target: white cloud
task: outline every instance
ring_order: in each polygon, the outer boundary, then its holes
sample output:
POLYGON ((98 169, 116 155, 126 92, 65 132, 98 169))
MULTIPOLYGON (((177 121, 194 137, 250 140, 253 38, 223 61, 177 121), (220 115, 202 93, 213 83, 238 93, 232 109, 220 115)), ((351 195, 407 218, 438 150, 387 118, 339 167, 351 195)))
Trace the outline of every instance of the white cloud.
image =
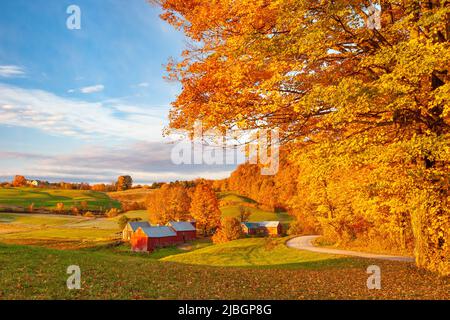
POLYGON ((147 82, 141 82, 143 83, 139 83, 138 86, 141 87, 149 87, 149 83, 147 82))
POLYGON ((90 86, 81 88, 80 91, 81 92, 86 94, 99 92, 103 91, 105 87, 101 84, 97 84, 99 85, 90 86))
POLYGON ((8 78, 11 77, 16 77, 25 75, 25 72, 23 68, 19 66, 13 65, 0 65, 0 77, 4 77, 8 78))
POLYGON ((129 139, 147 141, 157 141, 162 139, 162 130, 165 124, 166 113, 160 108, 131 106, 119 101, 109 102, 89 102, 61 97, 47 91, 21 88, 0 83, 0 124, 35 128, 56 135, 76 136, 93 140, 101 138, 129 139))
POLYGON ((62 180, 71 181, 104 182, 112 182, 118 175, 130 174, 136 182, 143 182, 189 180, 200 178, 218 179, 227 177, 236 165, 176 165, 171 160, 171 151, 173 145, 161 141, 148 143, 140 142, 108 148, 102 146, 90 145, 77 150, 73 153, 50 155, 21 152, 0 151, 0 159, 14 159, 18 163, 28 161, 26 166, 21 165, 20 169, 11 167, 7 168, 0 166, 0 176, 11 176, 17 172, 35 178, 50 179, 54 181, 62 180))

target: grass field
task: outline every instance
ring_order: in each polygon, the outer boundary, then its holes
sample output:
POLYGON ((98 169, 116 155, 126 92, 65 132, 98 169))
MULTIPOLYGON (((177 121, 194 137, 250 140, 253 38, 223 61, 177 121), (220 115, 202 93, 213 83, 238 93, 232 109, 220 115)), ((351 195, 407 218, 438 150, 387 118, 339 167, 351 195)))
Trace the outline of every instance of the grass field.
POLYGON ((114 241, 120 237, 119 230, 116 218, 99 218, 97 219, 63 215, 35 214, 0 213, 0 241, 8 243, 41 245, 58 248, 64 248, 81 247, 94 245, 101 243, 114 241))
POLYGON ((120 191, 110 192, 106 194, 111 198, 114 199, 121 201, 134 201, 140 203, 145 203, 147 197, 152 191, 153 193, 153 189, 148 189, 142 188, 140 189, 133 189, 122 191, 120 191))
MULTIPOLYGON (((57 215, 0 213, 0 299, 317 299, 450 299, 450 279, 442 278, 418 269, 412 264, 341 257, 288 249, 284 244, 287 238, 248 238, 214 246, 208 239, 202 239, 185 246, 163 248, 148 254, 130 252, 129 244, 119 243, 120 233, 117 222, 120 216, 112 218, 91 218, 57 215), (366 286, 367 277, 366 268, 374 263, 382 269, 382 290, 368 290, 366 286), (67 275, 66 270, 69 265, 80 265, 82 276, 82 290, 68 290, 66 286, 67 275)), ((250 201, 237 195, 228 195, 235 198, 236 208, 222 208, 224 215, 237 213, 239 203, 250 201)), ((250 220, 269 220, 275 213, 254 211, 250 220)), ((143 210, 126 212, 127 217, 147 219, 147 212, 143 210)))
MULTIPOLYGON (((274 239, 252 238, 239 240, 221 245, 213 245, 206 239, 196 241, 189 247, 171 247, 158 250, 150 254, 131 253, 128 244, 118 244, 113 238, 118 236, 117 218, 88 219, 81 217, 46 215, 0 214, 0 299, 337 299, 393 299, 397 298, 414 299, 450 299, 450 281, 416 269, 412 264, 345 258, 299 251, 284 246, 285 239, 274 239), (369 264, 378 264, 383 270, 383 291, 369 291, 366 287, 367 274, 366 269, 369 264), (67 289, 65 284, 67 277, 66 270, 69 265, 79 265, 82 273, 82 289, 73 291, 67 289)), ((145 210, 126 213, 131 217, 147 215, 145 210)))
MULTIPOLYGON (((158 261, 159 257, 145 254, 141 255, 111 250, 107 248, 96 249, 60 250, 30 246, 8 245, 0 243, 0 299, 401 299, 450 299, 450 281, 416 269, 412 264, 347 258, 333 259, 329 263, 308 261, 303 263, 308 267, 302 267, 302 261, 298 261, 296 268, 252 268, 220 267, 189 265, 163 261, 158 261), (368 290, 366 286, 367 276, 366 269, 369 264, 377 264, 382 270, 382 290, 368 290), (68 290, 66 286, 67 275, 66 270, 69 265, 78 265, 81 270, 81 290, 68 290)), ((164 255, 174 253, 172 248, 167 248, 164 255)))
POLYGON ((240 207, 244 206, 248 210, 251 212, 249 219, 250 222, 255 221, 280 221, 283 225, 286 230, 288 226, 293 219, 294 218, 285 212, 276 212, 266 211, 256 207, 256 202, 249 198, 230 192, 223 192, 219 193, 219 197, 220 201, 225 201, 226 203, 230 203, 230 205, 222 206, 220 209, 222 213, 222 217, 238 217, 240 213, 240 207), (255 207, 244 205, 247 204, 251 204, 255 205, 255 207))
POLYGON ((339 264, 339 257, 291 249, 285 246, 285 242, 287 238, 249 238, 229 242, 224 244, 220 244, 181 254, 170 256, 162 260, 167 261, 189 264, 228 267, 232 266, 237 267, 254 267, 258 268, 273 267, 302 267, 315 266, 319 264, 325 264, 334 265, 339 264))
POLYGON ((105 210, 113 207, 120 208, 120 203, 116 200, 111 199, 107 194, 88 190, 65 190, 53 189, 31 188, 0 188, 0 206, 8 207, 9 206, 27 207, 34 203, 35 208, 43 207, 51 209, 56 208, 57 203, 64 203, 65 208, 69 210, 71 206, 79 205, 82 201, 86 201, 89 209, 93 210, 102 208, 105 210))

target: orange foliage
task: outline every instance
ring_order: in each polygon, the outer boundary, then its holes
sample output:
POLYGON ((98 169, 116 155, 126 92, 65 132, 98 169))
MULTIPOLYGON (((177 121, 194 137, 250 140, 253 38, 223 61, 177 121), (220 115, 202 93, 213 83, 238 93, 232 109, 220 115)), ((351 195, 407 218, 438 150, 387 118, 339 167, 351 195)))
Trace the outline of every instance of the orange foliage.
POLYGON ((219 204, 218 200, 214 191, 210 185, 205 183, 199 183, 196 187, 194 192, 192 196, 192 201, 190 211, 192 217, 196 220, 197 224, 197 228, 203 231, 203 235, 207 235, 214 231, 220 223, 221 213, 219 209, 219 204))

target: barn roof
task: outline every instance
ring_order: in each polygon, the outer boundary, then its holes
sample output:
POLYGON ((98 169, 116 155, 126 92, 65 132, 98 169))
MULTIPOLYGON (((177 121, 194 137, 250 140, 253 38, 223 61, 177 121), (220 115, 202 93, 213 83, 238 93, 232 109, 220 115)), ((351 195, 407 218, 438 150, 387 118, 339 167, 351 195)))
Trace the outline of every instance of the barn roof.
POLYGON ((268 228, 270 227, 275 228, 279 226, 280 222, 281 221, 262 221, 258 222, 245 222, 243 223, 246 227, 250 229, 254 228, 258 228, 263 227, 268 228))
POLYGON ((170 226, 176 231, 196 231, 195 227, 191 224, 193 223, 182 221, 171 221, 167 224, 170 226))
POLYGON ((143 228, 148 227, 150 227, 150 226, 149 222, 138 222, 134 221, 136 222, 130 222, 128 223, 133 231, 134 233, 139 227, 143 228))
POLYGON ((170 227, 164 226, 158 226, 156 227, 147 227, 141 228, 146 235, 150 238, 156 238, 167 237, 176 236, 176 234, 170 227))

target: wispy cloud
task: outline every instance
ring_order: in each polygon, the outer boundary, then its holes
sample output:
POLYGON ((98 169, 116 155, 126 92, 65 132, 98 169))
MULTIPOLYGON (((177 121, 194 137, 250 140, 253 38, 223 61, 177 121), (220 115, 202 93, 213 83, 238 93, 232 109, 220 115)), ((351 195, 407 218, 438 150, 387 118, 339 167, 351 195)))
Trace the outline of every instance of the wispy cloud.
POLYGON ((11 77, 17 77, 25 75, 25 71, 22 67, 14 65, 0 65, 0 77, 10 78, 11 77))
POLYGON ((142 82, 138 84, 138 87, 149 87, 150 84, 147 82, 142 82))
POLYGON ((0 83, 0 124, 34 128, 56 135, 63 135, 94 139, 113 137, 117 139, 130 139, 148 141, 154 141, 161 140, 165 119, 165 115, 161 113, 161 109, 150 106, 139 106, 129 105, 120 101, 106 102, 89 102, 80 100, 64 98, 43 90, 25 89, 15 86, 0 83))
POLYGON ((139 142, 131 144, 109 148, 93 145, 85 147, 71 154, 51 156, 40 154, 0 151, 0 158, 12 159, 30 162, 19 172, 11 172, 11 167, 7 170, 0 168, 0 177, 10 177, 19 173, 32 178, 38 178, 56 180, 99 182, 111 182, 119 175, 130 174, 136 182, 170 181, 203 178, 226 178, 235 167, 234 165, 176 165, 171 160, 171 151, 174 145, 162 142, 139 142))
POLYGON ((99 84, 97 85, 84 87, 80 89, 80 92, 87 94, 99 92, 103 91, 105 87, 101 84, 99 84))

